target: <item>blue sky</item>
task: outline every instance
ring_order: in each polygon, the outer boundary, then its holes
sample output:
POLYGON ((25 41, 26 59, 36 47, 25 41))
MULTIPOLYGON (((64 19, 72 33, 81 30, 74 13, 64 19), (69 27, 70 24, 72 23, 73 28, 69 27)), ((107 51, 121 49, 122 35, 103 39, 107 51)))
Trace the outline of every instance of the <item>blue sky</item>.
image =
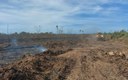
POLYGON ((104 32, 117 31, 123 29, 124 29, 128 30, 128 0, 0 0, 0 32, 2 32, 6 33, 7 31, 7 24, 9 27, 9 33, 26 31, 27 32, 35 32, 39 31, 37 29, 39 25, 41 26, 40 31, 45 32, 56 32, 56 25, 57 25, 62 29, 63 29, 65 33, 78 33, 80 29, 81 29, 88 33, 96 32, 100 32, 100 31, 104 32))

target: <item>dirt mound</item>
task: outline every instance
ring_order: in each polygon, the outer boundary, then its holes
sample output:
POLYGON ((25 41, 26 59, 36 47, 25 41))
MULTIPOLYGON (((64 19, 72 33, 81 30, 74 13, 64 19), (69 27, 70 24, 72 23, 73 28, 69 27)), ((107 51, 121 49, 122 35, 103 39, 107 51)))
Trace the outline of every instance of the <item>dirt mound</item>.
POLYGON ((74 48, 73 50, 65 51, 54 51, 50 50, 45 52, 42 54, 37 54, 33 56, 32 55, 26 56, 24 56, 21 60, 9 65, 5 67, 0 69, 0 79, 3 80, 128 80, 128 60, 126 56, 128 54, 124 52, 127 48, 123 50, 122 50, 119 48, 111 47, 97 48, 93 47, 87 48, 82 47, 84 48, 74 48))
POLYGON ((118 54, 121 52, 120 49, 116 48, 118 49, 112 48, 104 48, 88 49, 84 48, 86 49, 81 48, 83 49, 77 49, 73 51, 69 52, 65 54, 59 55, 59 57, 65 57, 65 58, 67 57, 71 59, 75 59, 76 60, 76 64, 72 70, 70 75, 68 76, 67 80, 128 80, 128 61, 125 55, 126 54, 122 55, 118 54), (110 51, 114 53, 114 55, 110 55, 108 54, 110 51))
POLYGON ((0 74, 1 80, 62 80, 66 79, 67 75, 71 73, 70 72, 75 64, 75 60, 71 59, 62 58, 58 58, 50 56, 50 55, 39 54, 34 56, 30 56, 24 57, 21 61, 15 62, 16 63, 10 65, 5 68, 0 70, 1 73, 0 74))
POLYGON ((81 59, 81 69, 79 80, 128 80, 128 61, 125 56, 121 55, 123 56, 117 55, 112 55, 104 54, 103 52, 107 53, 106 52, 106 49, 105 51, 103 50, 100 51, 99 49, 97 50, 92 50, 88 52, 88 54, 82 56, 81 59))

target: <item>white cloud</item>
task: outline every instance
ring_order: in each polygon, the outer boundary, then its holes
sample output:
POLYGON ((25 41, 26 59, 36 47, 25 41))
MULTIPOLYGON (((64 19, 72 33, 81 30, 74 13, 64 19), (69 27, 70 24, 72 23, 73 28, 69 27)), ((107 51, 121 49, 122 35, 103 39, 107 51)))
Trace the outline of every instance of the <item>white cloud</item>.
MULTIPOLYGON (((48 27, 43 27, 43 30, 52 30, 57 24, 62 25, 66 25, 78 23, 84 24, 85 21, 89 22, 94 21, 87 19, 89 20, 76 20, 74 16, 74 18, 68 18, 65 16, 73 15, 81 13, 90 14, 97 14, 107 16, 114 15, 112 14, 118 12, 119 8, 117 7, 113 7, 105 8, 100 5, 103 4, 107 4, 115 2, 115 1, 116 0, 82 0, 71 0, 70 2, 67 0, 8 0, 8 2, 9 4, 4 3, 3 5, 1 2, 0 7, 0 23, 6 24, 6 23, 11 25, 12 24, 19 24, 26 26, 30 25, 30 27, 34 27, 32 26, 37 25, 47 26, 48 27), (74 1, 76 2, 74 3, 73 1, 74 1)), ((117 2, 123 3, 123 0, 118 0, 120 1, 116 1, 117 2)), ((125 2, 128 2, 128 1, 125 0, 125 2)), ((90 24, 91 26, 91 23, 90 24)))
POLYGON ((96 6, 95 8, 94 6, 94 12, 99 12, 104 9, 100 6, 96 6))

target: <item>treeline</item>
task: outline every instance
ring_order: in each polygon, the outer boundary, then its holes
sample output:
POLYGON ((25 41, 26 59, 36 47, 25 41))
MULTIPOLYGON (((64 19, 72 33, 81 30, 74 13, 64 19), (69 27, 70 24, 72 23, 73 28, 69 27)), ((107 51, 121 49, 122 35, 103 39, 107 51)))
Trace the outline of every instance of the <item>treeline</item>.
POLYGON ((6 38, 10 37, 23 38, 31 38, 38 37, 42 37, 42 34, 44 38, 47 34, 47 36, 51 36, 54 35, 54 34, 50 32, 42 33, 35 33, 23 32, 19 33, 15 32, 16 33, 8 34, 0 33, 0 38, 6 38))
POLYGON ((120 30, 122 31, 117 31, 109 33, 103 33, 107 39, 117 40, 118 39, 123 39, 128 38, 128 31, 124 30, 120 30))
POLYGON ((74 38, 72 39, 76 38, 75 39, 79 37, 79 34, 55 34, 50 32, 44 33, 32 33, 24 32, 20 32, 22 33, 18 33, 6 34, 0 33, 0 40, 4 40, 8 39, 6 40, 14 38, 19 39, 45 39, 50 38, 55 39, 58 38, 56 39, 61 38, 74 38))

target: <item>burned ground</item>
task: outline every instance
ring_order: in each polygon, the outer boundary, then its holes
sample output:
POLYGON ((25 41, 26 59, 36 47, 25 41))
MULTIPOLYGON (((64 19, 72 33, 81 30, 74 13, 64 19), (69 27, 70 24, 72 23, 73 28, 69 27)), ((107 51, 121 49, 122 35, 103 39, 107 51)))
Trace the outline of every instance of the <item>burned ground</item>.
POLYGON ((44 42, 40 42, 41 44, 48 48, 48 50, 44 52, 33 55, 29 54, 22 56, 22 58, 7 65, 4 65, 6 66, 0 68, 0 79, 3 80, 128 80, 128 46, 125 44, 121 42, 115 41, 97 41, 92 36, 90 37, 81 38, 80 36, 77 40, 56 40, 58 41, 52 40, 53 41, 49 40, 44 42))
POLYGON ((23 60, 17 62, 9 66, 8 66, 1 71, 2 72, 1 75, 2 76, 1 79, 4 80, 8 79, 11 80, 63 80, 67 78, 67 75, 69 75, 76 62, 74 62, 76 61, 72 59, 60 58, 54 57, 49 55, 41 54, 37 54, 39 55, 32 56, 28 56, 23 58, 23 60))

